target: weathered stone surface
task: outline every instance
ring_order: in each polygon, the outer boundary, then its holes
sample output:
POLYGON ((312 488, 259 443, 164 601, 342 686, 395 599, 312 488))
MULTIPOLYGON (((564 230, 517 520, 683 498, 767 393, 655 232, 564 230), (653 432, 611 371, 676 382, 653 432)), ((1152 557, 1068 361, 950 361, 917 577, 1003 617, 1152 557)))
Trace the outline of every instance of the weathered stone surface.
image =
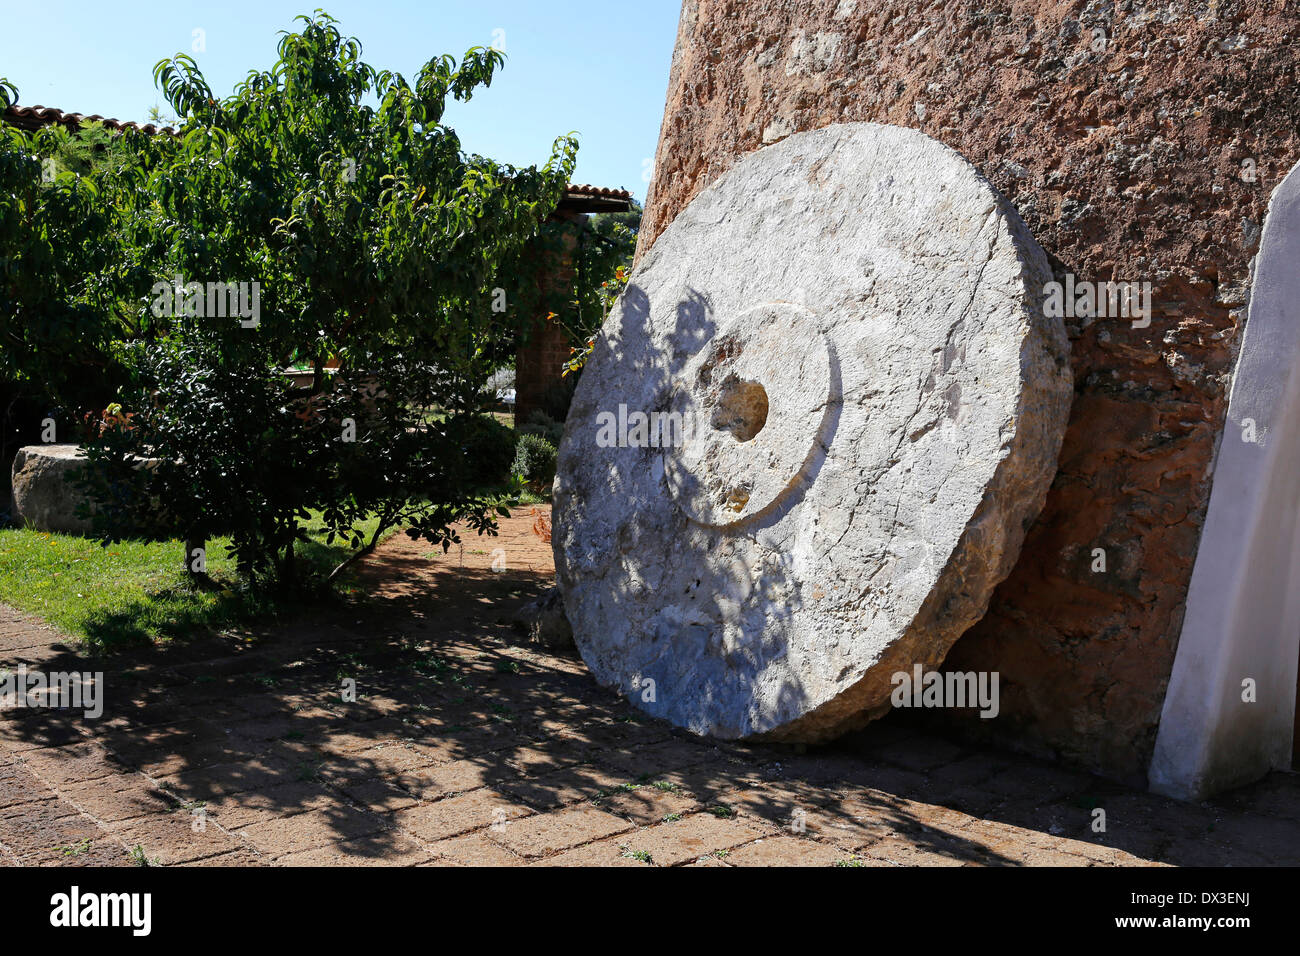
POLYGON ((1179 632, 1226 405, 1227 390, 1268 196, 1300 158, 1300 86, 1296 82, 1300 9, 1293 4, 1082 3, 954 0, 942 4, 840 0, 686 0, 683 6, 663 122, 639 243, 641 256, 686 204, 744 155, 779 137, 833 123, 869 121, 915 127, 959 151, 1013 203, 1061 276, 1149 280, 1154 284, 1152 323, 1067 321, 1077 391, 1055 483, 1012 574, 995 592, 988 614, 955 645, 945 666, 1002 673, 1001 710, 997 721, 949 710, 935 715, 974 737, 1067 759, 1138 786, 1144 783, 1179 632), (1107 572, 1094 572, 1092 549, 1107 552, 1107 572))
POLYGON ((552 587, 537 598, 527 603, 515 614, 514 621, 528 636, 530 640, 545 647, 558 650, 573 648, 573 633, 565 613, 562 595, 557 587, 552 587))
POLYGON ((73 444, 47 444, 21 447, 15 457, 12 468, 13 510, 16 522, 41 531, 86 534, 91 530, 91 521, 76 517, 76 508, 84 499, 75 486, 65 479, 76 471, 84 461, 76 458, 80 446, 73 444))
POLYGON ((1054 474, 1072 390, 1064 329, 1040 308, 1048 263, 1016 214, 958 154, 914 130, 854 123, 800 135, 745 157, 682 212, 643 259, 605 328, 577 389, 561 446, 553 516, 557 575, 579 650, 597 677, 649 712, 696 731, 729 738, 823 739, 888 708, 891 673, 940 662, 955 639, 984 613, 994 585, 1008 573, 1054 474), (672 432, 664 413, 680 415, 686 440, 657 448, 672 432), (643 429, 636 413, 660 413, 643 429))

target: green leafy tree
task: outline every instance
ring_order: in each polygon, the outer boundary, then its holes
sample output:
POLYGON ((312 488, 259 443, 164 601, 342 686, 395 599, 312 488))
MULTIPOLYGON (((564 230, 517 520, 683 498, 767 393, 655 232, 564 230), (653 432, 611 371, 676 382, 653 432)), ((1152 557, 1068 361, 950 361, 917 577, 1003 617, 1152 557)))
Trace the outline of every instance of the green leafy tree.
POLYGON ((90 447, 89 485, 103 504, 95 518, 106 539, 141 530, 152 506, 187 538, 187 559, 215 533, 229 534, 241 573, 291 586, 299 579, 294 550, 310 510, 322 511, 331 540, 341 536, 363 555, 393 526, 446 547, 456 540, 453 522, 493 533, 493 508, 476 492, 477 470, 469 456, 483 386, 503 346, 517 331, 490 309, 491 289, 560 199, 573 167, 577 143, 561 136, 545 166, 516 169, 464 151, 454 131, 441 122, 449 99, 466 101, 502 67, 503 54, 484 47, 427 62, 413 81, 364 63, 358 41, 341 35, 331 17, 320 12, 280 38, 277 62, 267 71, 250 73, 229 98, 216 97, 195 62, 183 54, 157 64, 154 76, 168 104, 183 123, 182 135, 139 170, 138 189, 119 193, 134 249, 151 264, 150 284, 135 290, 139 322, 158 322, 166 334, 127 342, 119 350, 134 379, 120 399, 131 420, 112 421, 90 447), (290 360, 309 365, 313 381, 299 387, 281 372, 290 360), (379 515, 379 528, 366 540, 353 530, 363 516, 379 515))
MULTIPOLYGON (((130 299, 148 273, 140 254, 130 246, 131 230, 122 215, 121 195, 138 186, 143 174, 140 165, 150 153, 112 141, 102 126, 87 123, 78 137, 57 126, 31 132, 0 125, 0 379, 73 410, 99 399, 130 377, 118 354, 122 342, 151 333, 140 324, 140 307, 130 299)), ((0 80, 0 109, 17 101, 17 89, 0 80)), ((74 421, 70 413, 62 423, 68 438, 74 421)))

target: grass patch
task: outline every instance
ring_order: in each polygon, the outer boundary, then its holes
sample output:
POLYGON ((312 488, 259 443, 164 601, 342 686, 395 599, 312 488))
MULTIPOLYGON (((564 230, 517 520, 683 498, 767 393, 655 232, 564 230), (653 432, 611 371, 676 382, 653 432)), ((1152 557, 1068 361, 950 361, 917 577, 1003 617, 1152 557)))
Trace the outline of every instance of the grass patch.
MULTIPOLYGON (((0 595, 5 603, 39 617, 81 641, 91 650, 105 651, 136 644, 166 642, 185 638, 197 632, 218 631, 296 608, 299 601, 241 585, 226 551, 228 537, 207 541, 207 571, 217 590, 192 590, 182 570, 183 543, 179 540, 161 541, 126 540, 104 547, 92 538, 0 526, 0 595)), ((296 556, 303 579, 321 577, 351 554, 341 539, 327 545, 321 516, 315 512, 303 525, 309 540, 297 543, 296 556)), ((487 490, 494 503, 514 508, 547 500, 512 485, 487 490)), ((359 593, 344 574, 336 583, 337 592, 351 596, 359 593)), ((356 526, 368 541, 378 519, 370 519, 356 526)), ((498 665, 518 674, 518 664, 498 665)), ((401 530, 391 528, 384 537, 401 530)))
POLYGON ((510 508, 553 503, 550 494, 539 495, 521 484, 515 483, 506 486, 488 489, 483 493, 492 507, 502 506, 510 508))
MULTIPOLYGON (((221 587, 214 591, 191 590, 182 571, 183 544, 178 540, 156 542, 128 540, 104 547, 92 538, 11 528, 0 530, 0 593, 7 604, 46 620, 98 651, 134 644, 175 640, 206 629, 218 630, 272 614, 290 602, 240 585, 226 552, 227 538, 207 542, 208 575, 221 587)), ((313 516, 306 529, 312 540, 298 544, 298 561, 314 570, 328 570, 344 559, 350 551, 339 543, 326 546, 319 516, 313 516)), ((368 535, 374 531, 374 520, 359 526, 368 535)))

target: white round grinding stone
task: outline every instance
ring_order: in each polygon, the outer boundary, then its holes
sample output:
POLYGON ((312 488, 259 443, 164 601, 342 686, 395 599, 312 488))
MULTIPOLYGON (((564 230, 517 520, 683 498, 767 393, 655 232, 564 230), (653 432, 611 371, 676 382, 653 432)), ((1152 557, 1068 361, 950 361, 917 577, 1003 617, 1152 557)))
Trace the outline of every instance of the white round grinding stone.
POLYGON ((1060 320, 1043 316, 1043 287, 1051 278, 1045 257, 1015 212, 960 155, 917 131, 873 124, 845 124, 797 135, 747 156, 689 204, 646 254, 605 325, 584 371, 567 420, 554 491, 553 538, 558 580, 579 650, 596 677, 648 712, 705 735, 807 741, 822 740, 888 710, 893 673, 938 665, 960 634, 983 615, 994 586, 1008 574, 1053 477, 1071 399, 1068 345, 1060 320))
POLYGON ((680 416, 683 433, 693 439, 665 449, 664 462, 669 490, 687 515, 702 524, 720 526, 738 523, 769 510, 793 489, 820 447, 818 437, 831 413, 831 356, 827 341, 816 329, 811 312, 788 303, 765 303, 734 318, 728 328, 717 331, 709 344, 687 363, 683 374, 673 385, 669 411, 680 416), (791 343, 802 340, 800 347, 792 350, 791 343))

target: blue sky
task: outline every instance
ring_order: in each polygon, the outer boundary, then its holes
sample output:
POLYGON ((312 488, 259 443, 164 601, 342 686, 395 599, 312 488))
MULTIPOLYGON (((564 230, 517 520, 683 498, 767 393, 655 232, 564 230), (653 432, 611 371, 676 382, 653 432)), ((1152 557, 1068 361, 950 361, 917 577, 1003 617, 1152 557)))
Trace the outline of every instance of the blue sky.
POLYGON ((0 1, 0 73, 19 88, 20 104, 54 106, 64 110, 144 121, 152 105, 168 110, 151 81, 154 62, 180 51, 194 56, 214 90, 227 95, 250 69, 266 69, 274 60, 278 31, 291 27, 294 16, 321 7, 339 20, 342 31, 361 40, 367 63, 412 77, 425 61, 448 52, 458 57, 471 46, 503 46, 508 60, 489 90, 480 91, 469 104, 455 104, 446 116, 467 149, 519 167, 545 161, 554 137, 574 130, 581 136, 575 181, 629 189, 643 200, 659 132, 680 0, 582 0, 450 2, 446 0, 265 0, 216 3, 91 0, 0 1), (204 50, 192 49, 200 37, 204 50))

